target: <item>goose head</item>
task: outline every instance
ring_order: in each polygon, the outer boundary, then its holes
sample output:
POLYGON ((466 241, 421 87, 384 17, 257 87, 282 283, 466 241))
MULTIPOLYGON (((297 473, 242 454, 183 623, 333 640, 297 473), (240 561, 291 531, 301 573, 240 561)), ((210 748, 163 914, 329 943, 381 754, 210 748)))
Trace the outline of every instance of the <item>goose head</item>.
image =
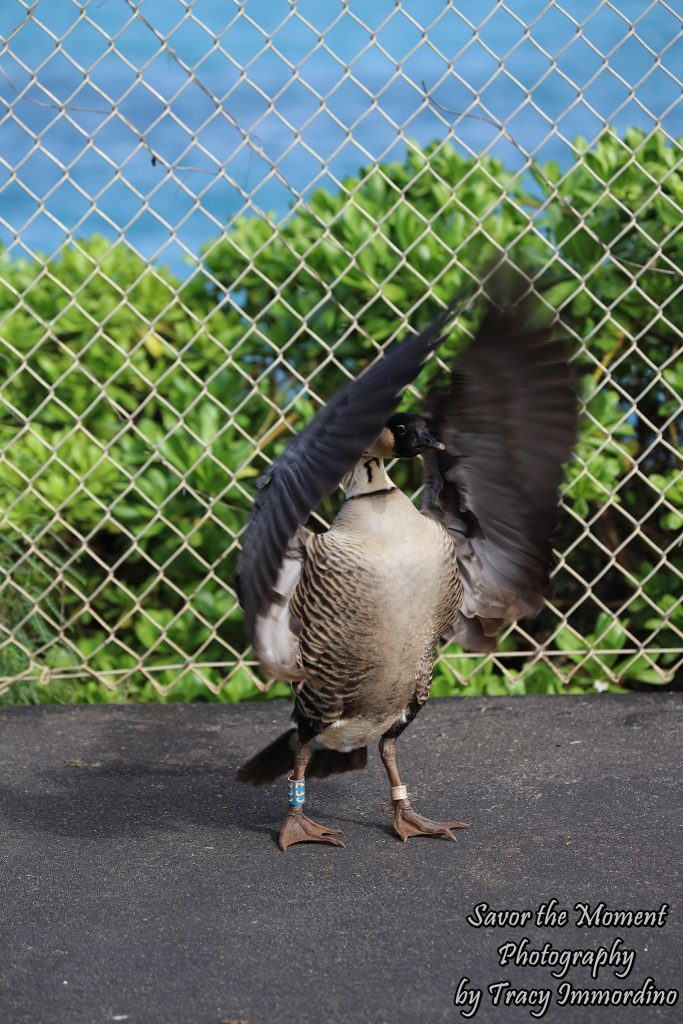
POLYGON ((447 447, 429 432, 425 419, 417 414, 399 412, 392 416, 386 424, 375 446, 376 454, 382 458, 413 458, 429 449, 443 451, 447 447))

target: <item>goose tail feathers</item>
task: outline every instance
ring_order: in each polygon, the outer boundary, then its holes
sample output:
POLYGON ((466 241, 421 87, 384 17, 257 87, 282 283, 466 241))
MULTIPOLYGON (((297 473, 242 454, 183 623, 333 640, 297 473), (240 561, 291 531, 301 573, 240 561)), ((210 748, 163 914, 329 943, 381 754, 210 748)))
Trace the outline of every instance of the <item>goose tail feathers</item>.
MULTIPOLYGON (((290 729, 284 733, 258 753, 236 771, 236 781, 258 787, 263 786, 292 771, 294 766, 294 754, 297 737, 297 729, 290 729)), ((367 763, 367 746, 346 752, 324 749, 313 750, 306 771, 306 777, 324 778, 330 775, 364 768, 367 763)))

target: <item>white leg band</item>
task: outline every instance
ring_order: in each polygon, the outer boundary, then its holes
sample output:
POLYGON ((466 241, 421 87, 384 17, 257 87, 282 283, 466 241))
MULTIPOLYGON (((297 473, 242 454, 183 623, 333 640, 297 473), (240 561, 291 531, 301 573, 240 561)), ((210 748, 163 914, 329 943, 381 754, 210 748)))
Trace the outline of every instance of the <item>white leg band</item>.
POLYGON ((399 786, 391 787, 391 797, 392 801, 401 800, 406 800, 408 796, 407 786, 401 785, 399 786))

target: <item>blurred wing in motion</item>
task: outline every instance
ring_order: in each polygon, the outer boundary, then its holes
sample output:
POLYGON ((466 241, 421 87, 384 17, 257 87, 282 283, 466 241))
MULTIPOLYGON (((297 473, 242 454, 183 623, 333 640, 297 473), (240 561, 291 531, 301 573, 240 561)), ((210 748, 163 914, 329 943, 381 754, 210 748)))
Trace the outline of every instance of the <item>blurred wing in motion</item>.
POLYGON ((577 400, 563 345, 551 339, 551 327, 536 327, 530 319, 535 307, 529 298, 501 307, 490 305, 478 335, 454 367, 448 387, 432 389, 427 401, 427 416, 431 432, 446 445, 446 452, 425 452, 425 480, 421 511, 442 521, 455 543, 464 590, 461 614, 445 636, 478 651, 495 649, 495 635, 504 620, 538 613, 549 588, 552 534, 555 526, 564 463, 569 459, 576 436, 577 400))

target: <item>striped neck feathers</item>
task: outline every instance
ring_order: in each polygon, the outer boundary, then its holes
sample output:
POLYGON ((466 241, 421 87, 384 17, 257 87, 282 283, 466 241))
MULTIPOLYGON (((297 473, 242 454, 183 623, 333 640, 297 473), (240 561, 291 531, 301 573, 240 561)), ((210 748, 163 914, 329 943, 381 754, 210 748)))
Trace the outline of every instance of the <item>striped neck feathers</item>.
POLYGON ((365 455, 356 465, 353 470, 344 477, 341 484, 347 499, 376 492, 396 489, 385 470, 383 460, 373 455, 365 455))

